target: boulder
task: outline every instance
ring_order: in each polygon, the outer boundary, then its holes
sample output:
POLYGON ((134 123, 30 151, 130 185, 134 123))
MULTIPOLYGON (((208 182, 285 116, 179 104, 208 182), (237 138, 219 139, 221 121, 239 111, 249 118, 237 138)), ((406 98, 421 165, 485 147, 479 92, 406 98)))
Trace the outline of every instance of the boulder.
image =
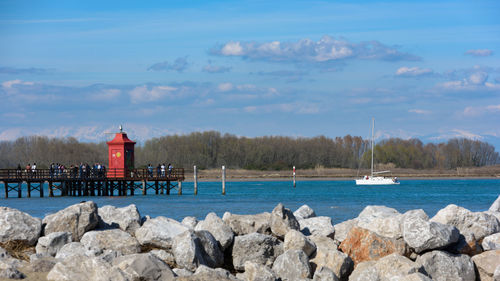
POLYGON ((50 256, 34 259, 30 261, 30 265, 28 266, 29 270, 33 271, 34 272, 49 272, 54 266, 57 262, 57 261, 54 257, 50 256))
POLYGON ((393 253, 396 253, 403 256, 409 256, 410 252, 406 244, 403 239, 394 239, 381 236, 364 228, 357 227, 353 227, 344 241, 340 245, 340 249, 351 257, 355 264, 364 261, 375 260, 393 253))
POLYGON ((22 279, 26 278, 26 275, 18 270, 18 269, 12 267, 8 267, 10 268, 0 269, 0 278, 13 279, 22 279))
POLYGON ((410 213, 404 216, 403 225, 403 237, 405 242, 418 253, 429 250, 440 249, 458 241, 459 236, 459 232, 456 227, 436 222, 429 222, 428 220, 417 214, 410 213))
POLYGON ((229 226, 225 224, 223 220, 216 215, 214 212, 207 214, 204 220, 199 222, 194 229, 197 231, 205 230, 210 232, 220 244, 223 251, 227 249, 232 243, 234 238, 234 234, 233 230, 229 226))
POLYGON ((310 261, 313 271, 317 270, 322 267, 325 267, 331 270, 336 276, 338 278, 342 280, 347 280, 348 276, 353 271, 354 264, 351 258, 346 254, 342 252, 337 249, 337 244, 331 239, 327 237, 321 236, 311 236, 311 238, 317 247, 316 252, 312 257, 310 261))
POLYGON ((267 212, 253 215, 239 215, 233 214, 226 212, 222 219, 226 224, 230 226, 233 231, 236 235, 244 235, 256 232, 264 234, 271 234, 271 230, 270 225, 271 214, 267 212))
POLYGON ((198 231, 194 231, 195 235, 199 238, 202 246, 202 252, 207 266, 213 268, 217 267, 221 267, 224 263, 224 254, 221 248, 219 242, 215 238, 210 232, 203 230, 198 231))
POLYGON ((214 237, 207 231, 197 231, 188 230, 174 238, 172 248, 176 263, 179 267, 194 271, 200 265, 205 265, 211 267, 217 267, 222 265, 224 261, 224 256, 218 245, 218 244, 214 237))
POLYGON ((352 227, 357 226, 358 219, 357 221, 357 217, 356 219, 351 219, 334 225, 335 235, 334 234, 334 239, 340 244, 347 236, 352 227))
POLYGON ((205 266, 201 264, 193 275, 187 276, 181 276, 176 278, 176 281, 207 281, 211 280, 224 281, 241 281, 235 277, 236 276, 231 275, 229 271, 221 268, 213 269, 205 266))
POLYGON ((289 209, 285 208, 283 204, 279 203, 273 210, 271 214, 270 224, 271 228, 272 234, 280 238, 283 238, 289 230, 299 230, 300 226, 297 220, 293 214, 289 209))
POLYGON ((497 266, 494 272, 493 279, 495 281, 500 281, 500 266, 497 266))
POLYGON ((333 271, 327 267, 320 267, 320 268, 316 270, 313 277, 313 281, 339 281, 339 279, 333 271))
POLYGON ((155 280, 162 281, 175 280, 173 272, 168 265, 158 258, 157 256, 150 253, 145 253, 141 254, 134 254, 123 256, 116 258, 113 262, 113 266, 121 270, 127 279, 131 280, 138 280, 151 281, 155 280))
POLYGON ((135 236, 141 245, 146 245, 160 248, 169 249, 171 248, 174 237, 188 230, 189 228, 177 221, 166 217, 159 216, 159 217, 154 218, 146 220, 140 228, 135 231, 135 236))
POLYGON ((54 257, 60 249, 66 244, 72 242, 71 237, 71 232, 53 232, 46 236, 40 237, 36 246, 36 253, 41 254, 46 253, 54 257))
POLYGON ((91 256, 95 256, 94 254, 89 251, 88 252, 86 248, 82 243, 78 242, 70 242, 72 243, 65 244, 57 253, 55 257, 57 259, 65 259, 72 256, 77 255, 91 256))
POLYGON ((490 207, 488 211, 493 212, 495 212, 500 213, 500 194, 490 207))
POLYGON ((86 248, 91 250, 96 253, 100 253, 106 250, 111 250, 119 252, 124 255, 139 253, 141 249, 138 241, 128 233, 119 229, 110 229, 112 230, 95 231, 91 231, 84 234, 80 241, 86 248))
POLYGON ((245 280, 248 281, 279 281, 278 277, 275 272, 272 271, 269 267, 249 261, 248 261, 244 263, 245 276, 245 280))
POLYGON ((318 217, 314 217, 306 219, 299 220, 300 227, 300 231, 304 234, 308 236, 310 235, 331 237, 329 238, 334 239, 335 231, 333 224, 332 226, 331 217, 322 216, 318 217))
POLYGON ((135 235, 135 231, 141 226, 141 217, 139 212, 135 204, 130 205, 122 208, 117 208, 113 206, 109 205, 104 206, 98 209, 99 221, 98 229, 111 229, 118 228, 132 235, 135 235))
POLYGON ((500 233, 495 233, 484 238, 482 244, 481 244, 483 249, 486 251, 492 250, 496 250, 500 249, 500 233))
POLYGON ((4 242, 14 241, 21 242, 27 245, 32 246, 36 244, 39 237, 40 237, 42 229, 42 220, 33 217, 28 214, 12 208, 6 207, 0 207, 0 243, 6 243, 4 242))
POLYGON ((383 206, 367 206, 360 214, 357 219, 358 221, 357 226, 367 229, 381 236, 394 239, 402 238, 403 234, 402 224, 406 216, 419 217, 428 221, 428 217, 423 210, 415 210, 409 211, 405 214, 401 214, 394 209, 383 206))
POLYGON ((316 245, 302 233, 296 230, 291 230, 285 235, 284 240, 284 242, 283 246, 285 251, 290 249, 301 250, 305 252, 308 256, 311 256, 316 250, 316 245))
POLYGON ((372 205, 365 207, 362 212, 358 215, 357 219, 359 223, 363 225, 368 224, 375 219, 380 218, 384 218, 396 216, 400 215, 400 213, 396 210, 392 208, 384 206, 372 205))
POLYGON ((58 262, 47 275, 47 280, 59 281, 76 280, 108 281, 110 280, 123 281, 129 280, 119 268, 113 268, 109 263, 97 257, 89 257, 81 255, 74 255, 58 262))
POLYGON ((284 252, 284 253, 277 257, 273 264, 272 269, 282 280, 297 280, 303 279, 310 278, 311 274, 311 268, 309 264, 309 260, 306 254, 301 250, 288 250, 284 252))
POLYGON ((55 232, 72 232, 72 241, 79 241, 85 232, 92 230, 98 225, 99 219, 98 220, 97 206, 94 202, 90 201, 73 205, 57 212, 57 213, 46 216, 43 220, 43 224, 45 225, 44 232, 45 235, 55 232))
POLYGON ((459 255, 451 254, 447 252, 435 250, 436 251, 429 252, 417 257, 416 263, 424 267, 425 271, 430 278, 434 280, 475 280, 474 264, 469 256, 461 254, 459 255))
POLYGON ((194 273, 186 269, 182 268, 173 268, 172 270, 175 274, 176 276, 183 277, 188 277, 192 275, 194 273))
POLYGON ((182 224, 189 228, 194 230, 198 222, 197 218, 192 216, 187 216, 181 221, 181 225, 182 224))
POLYGON ((298 220, 305 219, 313 217, 316 217, 316 215, 313 209, 312 209, 307 205, 303 205, 299 208, 293 213, 296 219, 298 220))
POLYGON ((160 249, 158 250, 151 250, 150 253, 155 255, 164 262, 172 268, 176 266, 175 262, 175 258, 173 254, 164 250, 160 249))
POLYGON ((500 249, 494 250, 484 252, 480 254, 473 256, 472 259, 476 267, 479 274, 479 278, 481 281, 490 280, 494 280, 494 275, 496 268, 500 266, 500 249))
POLYGON ((245 262, 250 261, 263 265, 271 266, 276 258, 283 253, 283 246, 281 241, 272 236, 259 233, 253 233, 236 237, 231 251, 231 255, 233 260, 233 265, 235 269, 240 271, 244 270, 244 266, 245 262))
POLYGON ((359 263, 350 276, 348 280, 423 280, 430 279, 423 275, 424 272, 423 267, 407 258, 398 254, 394 253, 381 258, 376 261, 368 261, 359 263), (420 274, 424 277, 417 275, 413 277, 408 277, 416 273, 420 274))

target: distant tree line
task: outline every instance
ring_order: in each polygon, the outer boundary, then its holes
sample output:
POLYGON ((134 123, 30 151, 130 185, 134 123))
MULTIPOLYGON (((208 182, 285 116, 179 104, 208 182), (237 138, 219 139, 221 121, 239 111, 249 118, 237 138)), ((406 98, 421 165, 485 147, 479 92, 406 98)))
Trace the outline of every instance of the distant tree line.
MULTIPOLYGON (((171 163, 176 167, 191 168, 194 164, 201 169, 215 168, 225 164, 228 168, 238 168, 260 170, 276 170, 289 169, 294 165, 303 169, 316 167, 337 168, 348 168, 369 167, 371 151, 370 142, 361 138, 348 135, 343 137, 329 138, 322 136, 310 138, 298 138, 278 136, 272 136, 249 138, 209 131, 210 132, 197 132, 186 135, 176 135, 153 138, 135 147, 135 167, 144 167, 148 164, 171 163)), ((424 144, 418 139, 403 140, 396 137, 379 142, 375 147, 375 162, 385 164, 391 163, 400 168, 426 169, 431 168, 452 169, 458 167, 466 167, 492 165, 499 162, 499 155, 493 146, 485 142, 460 138, 452 139, 445 143, 432 143, 424 144)), ((24 167, 28 163, 37 163, 38 168, 45 168, 52 163, 61 163, 67 165, 83 163, 108 163, 107 145, 103 142, 99 143, 88 143, 80 142, 73 138, 50 138, 41 136, 20 137, 14 141, 0 141, 0 168, 15 168, 19 164, 24 167)))

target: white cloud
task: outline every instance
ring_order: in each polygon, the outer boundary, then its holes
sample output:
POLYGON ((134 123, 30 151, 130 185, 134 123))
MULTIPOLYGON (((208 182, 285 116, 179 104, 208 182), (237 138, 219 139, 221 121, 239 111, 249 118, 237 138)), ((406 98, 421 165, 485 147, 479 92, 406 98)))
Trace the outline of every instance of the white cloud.
POLYGON ((3 82, 2 85, 3 88, 7 88, 8 89, 13 88, 13 86, 20 85, 27 85, 29 86, 34 85, 34 82, 24 81, 17 79, 16 80, 12 80, 3 82))
POLYGON ((219 89, 217 90, 224 92, 232 90, 234 87, 232 83, 226 82, 228 83, 220 83, 217 88, 219 89))
POLYGON ((431 112, 427 110, 417 109, 411 109, 407 112, 414 113, 424 115, 430 114, 431 112))
POLYGON ((483 57, 486 56, 491 56, 493 53, 493 51, 488 49, 472 49, 474 50, 469 50, 465 53, 466 55, 477 56, 483 57))
POLYGON ((135 103, 155 101, 165 97, 172 94, 178 88, 167 86, 155 86, 150 89, 146 86, 138 86, 131 90, 129 93, 132 102, 135 103))
POLYGON ((238 56, 243 55, 243 49, 240 43, 241 42, 229 42, 225 44, 220 51, 222 55, 229 56, 238 56))
POLYGON ((449 81, 442 83, 438 84, 437 87, 444 90, 453 91, 476 91, 480 90, 485 91, 496 91, 500 90, 500 84, 498 84, 487 82, 488 78, 488 73, 481 71, 477 71, 471 73, 465 78, 461 80, 449 81))
POLYGON ((486 114, 500 113, 500 104, 496 105, 480 106, 469 106, 464 109, 463 114, 465 116, 470 116, 468 117, 476 116, 480 116, 486 114))
POLYGON ((433 70, 428 68, 410 67, 401 67, 396 71, 395 75, 401 77, 415 77, 428 75, 433 74, 433 70))

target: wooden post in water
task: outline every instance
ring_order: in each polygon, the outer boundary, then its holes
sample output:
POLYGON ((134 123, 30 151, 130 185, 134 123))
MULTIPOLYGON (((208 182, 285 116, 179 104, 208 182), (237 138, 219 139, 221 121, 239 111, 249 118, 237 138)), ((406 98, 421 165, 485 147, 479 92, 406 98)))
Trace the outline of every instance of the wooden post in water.
POLYGON ((8 182, 4 182, 5 192, 5 198, 8 198, 8 188, 9 190, 8 182))
POLYGON ((225 195, 226 193, 225 187, 226 175, 226 170, 225 166, 222 166, 222 195, 225 195))
POLYGON ((195 164, 194 169, 194 174, 193 172, 194 181, 194 195, 197 195, 198 190, 197 177, 197 168, 195 164))
POLYGON ((22 196, 22 185, 20 181, 18 184, 18 198, 21 198, 22 196))
POLYGON ((295 189, 296 185, 296 170, 294 165, 293 167, 293 186, 295 189))
POLYGON ((178 181, 178 195, 182 195, 182 181, 178 181))
POLYGON ((146 180, 143 180, 142 183, 142 195, 146 195, 147 192, 146 187, 146 180))
MULTIPOLYGON (((30 198, 31 196, 31 187, 32 186, 28 185, 27 192, 27 197, 30 198)), ((18 187, 19 189, 21 186, 19 182, 18 187)))

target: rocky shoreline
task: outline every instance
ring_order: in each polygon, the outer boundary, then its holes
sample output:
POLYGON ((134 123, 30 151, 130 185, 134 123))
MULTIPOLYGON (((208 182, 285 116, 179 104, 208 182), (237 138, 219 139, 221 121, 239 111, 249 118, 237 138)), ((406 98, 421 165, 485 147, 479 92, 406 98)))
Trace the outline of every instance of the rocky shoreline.
POLYGON ((250 280, 254 281, 283 280, 500 280, 500 195, 486 212, 473 212, 455 205, 448 205, 431 218, 422 210, 413 210, 403 213, 385 206, 368 206, 354 219, 334 224, 329 217, 318 216, 306 204, 293 212, 279 203, 272 211, 249 215, 239 215, 226 212, 222 218, 210 212, 203 221, 189 216, 180 222, 164 216, 154 218, 141 216, 135 205, 119 208, 112 206, 99 207, 93 202, 82 202, 40 219, 12 208, 0 207, 0 279, 51 280, 250 280))

